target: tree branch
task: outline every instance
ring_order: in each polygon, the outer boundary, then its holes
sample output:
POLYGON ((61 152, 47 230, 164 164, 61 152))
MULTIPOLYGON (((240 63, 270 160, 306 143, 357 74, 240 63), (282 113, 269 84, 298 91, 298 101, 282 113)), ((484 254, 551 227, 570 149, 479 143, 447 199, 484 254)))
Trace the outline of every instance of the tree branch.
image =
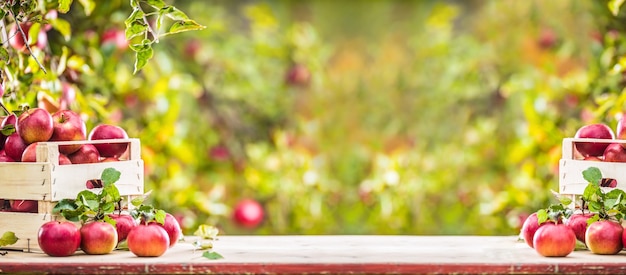
POLYGON ((11 9, 7 9, 13 18, 15 22, 18 33, 22 36, 23 41, 25 42, 24 44, 27 48, 30 54, 43 72, 45 73, 43 74, 47 74, 46 70, 33 53, 31 48, 28 42, 28 40, 24 31, 22 28, 20 23, 11 9))

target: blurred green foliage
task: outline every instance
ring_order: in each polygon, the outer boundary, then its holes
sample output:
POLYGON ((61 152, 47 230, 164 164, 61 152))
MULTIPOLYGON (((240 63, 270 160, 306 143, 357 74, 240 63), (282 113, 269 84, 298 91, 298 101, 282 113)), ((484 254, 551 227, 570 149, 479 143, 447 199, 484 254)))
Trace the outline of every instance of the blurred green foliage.
MULTIPOLYGON (((496 235, 516 233, 524 216, 547 205, 558 186, 558 167, 563 137, 572 137, 579 126, 602 121, 614 127, 625 106, 624 83, 624 12, 612 15, 605 1, 169 1, 206 29, 165 37, 154 45, 154 56, 140 72, 133 76, 133 52, 104 42, 102 36, 109 29, 123 30, 130 8, 126 1, 98 1, 90 15, 76 2, 68 13, 58 15, 71 24, 71 37, 67 39, 55 28, 48 32, 49 46, 40 54, 49 73, 41 74, 26 54, 11 52, 12 60, 3 71, 6 103, 14 108, 20 104, 37 105, 37 93, 60 98, 62 82, 71 84, 77 91, 77 99, 69 108, 82 112, 90 128, 101 122, 118 124, 142 141, 142 156, 146 165, 146 189, 154 190, 150 198, 158 206, 181 216, 187 234, 203 223, 215 224, 226 234, 458 234, 496 235), (243 198, 255 198, 266 208, 265 222, 255 230, 239 228, 229 217, 235 204, 243 198), (69 70, 53 70, 65 61, 69 70), (305 70, 294 74, 296 66, 305 70), (26 76, 34 82, 21 81, 26 76)), ((54 8, 54 3, 40 5, 42 12, 54 8)))

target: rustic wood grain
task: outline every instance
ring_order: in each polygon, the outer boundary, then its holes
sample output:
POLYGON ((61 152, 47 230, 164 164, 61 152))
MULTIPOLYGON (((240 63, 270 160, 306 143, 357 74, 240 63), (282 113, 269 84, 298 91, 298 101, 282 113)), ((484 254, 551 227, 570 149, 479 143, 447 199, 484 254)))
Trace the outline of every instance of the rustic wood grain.
POLYGON ((54 258, 41 253, 27 253, 11 251, 5 256, 0 256, 0 272, 18 272, 84 274, 183 274, 204 273, 227 274, 424 274, 618 274, 626 272, 626 252, 610 256, 593 254, 588 251, 576 251, 564 258, 550 258, 542 257, 514 236, 489 237, 485 236, 221 236, 214 244, 214 250, 225 257, 219 260, 210 260, 202 257, 202 251, 194 251, 191 237, 171 248, 165 255, 155 258, 139 258, 127 251, 119 251, 103 256, 91 256, 78 252, 72 257, 54 258))

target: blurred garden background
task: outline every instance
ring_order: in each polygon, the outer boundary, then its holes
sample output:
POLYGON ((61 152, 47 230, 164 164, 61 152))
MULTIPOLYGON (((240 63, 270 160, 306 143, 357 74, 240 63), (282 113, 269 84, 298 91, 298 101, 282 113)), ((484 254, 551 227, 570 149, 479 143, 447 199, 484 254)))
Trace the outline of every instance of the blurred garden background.
MULTIPOLYGON (((17 52, 4 43, 9 55, 3 58, 4 103, 14 109, 23 104, 76 110, 87 119, 88 129, 101 122, 120 125, 133 137, 141 138, 146 182, 152 203, 180 217, 187 235, 202 223, 218 226, 223 234, 460 234, 493 235, 517 234, 524 217, 554 200, 549 190, 558 190, 558 162, 561 156, 561 141, 585 124, 603 122, 613 127, 626 106, 625 82, 626 58, 625 13, 618 10, 622 1, 535 0, 407 1, 200 1, 166 0, 205 28, 163 37, 153 46, 154 55, 140 71, 133 74, 135 55, 124 38, 125 21, 133 11, 127 0, 75 0, 67 13, 49 16, 64 1, 38 0, 32 13, 48 20, 52 28, 44 28, 48 43, 32 52, 47 70, 45 74, 28 52, 17 52), (258 200, 265 212, 262 223, 254 227, 239 227, 231 217, 236 203, 244 199, 258 200)), ((2 31, 6 34, 15 19, 5 14, 2 31)))

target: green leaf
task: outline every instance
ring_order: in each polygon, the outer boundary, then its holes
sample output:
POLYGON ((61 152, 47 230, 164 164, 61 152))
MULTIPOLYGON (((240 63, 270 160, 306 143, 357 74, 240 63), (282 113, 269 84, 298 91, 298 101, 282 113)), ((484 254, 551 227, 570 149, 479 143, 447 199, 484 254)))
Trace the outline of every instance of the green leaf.
POLYGON ((128 29, 134 22, 143 22, 143 20, 145 15, 143 11, 141 9, 137 8, 133 10, 133 11, 125 21, 125 24, 128 29))
POLYGON ((594 222, 598 221, 600 218, 598 214, 596 214, 591 217, 587 219, 587 225, 589 225, 593 223, 594 222))
POLYGON ((68 21, 65 20, 60 18, 57 18, 50 21, 51 25, 60 33, 66 41, 69 41, 71 37, 71 27, 68 21))
POLYGON ((214 260, 219 259, 223 259, 224 257, 218 253, 213 251, 206 251, 201 255, 204 257, 208 259, 214 260))
POLYGON ((570 205, 572 203, 572 199, 568 196, 560 196, 559 198, 559 202, 563 205, 570 205))
POLYGON ((58 0, 59 4, 58 11, 62 13, 67 13, 70 9, 71 5, 73 1, 74 0, 58 0))
POLYGON ((70 210, 70 211, 78 209, 76 208, 78 207, 73 199, 63 199, 56 204, 52 210, 52 213, 57 214, 55 213, 60 213, 65 210, 70 210))
POLYGON ((145 34, 146 33, 148 29, 147 25, 143 24, 143 22, 135 21, 134 20, 131 24, 126 26, 125 33, 126 39, 129 40, 135 37, 141 36, 145 34))
POLYGON ((181 21, 189 20, 189 18, 185 13, 178 9, 173 6, 167 6, 160 10, 159 13, 166 16, 172 20, 181 21))
POLYGON ((114 183, 118 181, 122 173, 114 168, 107 168, 105 169, 104 169, 101 175, 101 178, 105 187, 114 183))
POLYGON ((625 1, 626 0, 610 0, 608 3, 608 7, 611 12, 614 16, 617 16, 621 7, 625 1))
POLYGON ((145 198, 143 196, 141 197, 136 197, 131 200, 131 204, 136 207, 140 206, 144 202, 145 198))
POLYGON ((543 222, 547 221, 549 217, 547 211, 545 209, 541 209, 537 211, 537 214, 538 224, 542 224, 543 222))
POLYGON ((165 2, 162 0, 146 0, 146 3, 152 6, 156 9, 161 9, 166 6, 165 2))
POLYGON ((0 60, 9 61, 9 54, 6 48, 2 47, 0 47, 0 60))
POLYGON ((9 124, 4 126, 0 131, 4 136, 8 136, 14 133, 16 130, 14 126, 15 125, 9 124))
POLYGON ((603 204, 599 202, 595 201, 590 201, 588 205, 590 211, 593 212, 598 212, 602 211, 603 204))
POLYGON ((95 8, 96 4, 94 0, 79 0, 79 1, 82 5, 84 9, 85 14, 88 16, 92 13, 95 8))
POLYGON ((143 50, 139 51, 136 52, 136 58, 133 75, 134 74, 135 74, 142 69, 153 56, 153 50, 151 46, 149 46, 143 50))
POLYGON ((198 228, 194 233, 194 235, 199 237, 203 239, 216 239, 217 234, 218 236, 219 231, 216 227, 204 224, 203 224, 198 227, 198 228))
POLYGON ((182 21, 177 21, 173 23, 168 32, 163 35, 168 35, 187 31, 198 30, 204 29, 206 27, 197 23, 193 20, 180 20, 182 21))
POLYGON ((154 219, 158 222, 158 223, 163 225, 165 221, 166 216, 166 212, 164 210, 160 210, 160 209, 156 211, 154 219))
POLYGON ((589 168, 585 170, 582 172, 583 176, 584 179, 591 183, 598 186, 602 178, 602 174, 599 168, 595 167, 589 167, 589 168))
POLYGON ((595 185, 590 183, 585 188, 582 196, 584 200, 589 202, 592 201, 597 201, 597 197, 596 194, 602 193, 600 188, 599 185, 595 185))
POLYGON ((18 240, 14 232, 8 231, 4 233, 0 239, 0 247, 15 244, 18 240))
POLYGON ((103 219, 103 221, 108 223, 114 226, 115 228, 116 224, 116 220, 112 219, 110 216, 106 215, 105 215, 103 219))

